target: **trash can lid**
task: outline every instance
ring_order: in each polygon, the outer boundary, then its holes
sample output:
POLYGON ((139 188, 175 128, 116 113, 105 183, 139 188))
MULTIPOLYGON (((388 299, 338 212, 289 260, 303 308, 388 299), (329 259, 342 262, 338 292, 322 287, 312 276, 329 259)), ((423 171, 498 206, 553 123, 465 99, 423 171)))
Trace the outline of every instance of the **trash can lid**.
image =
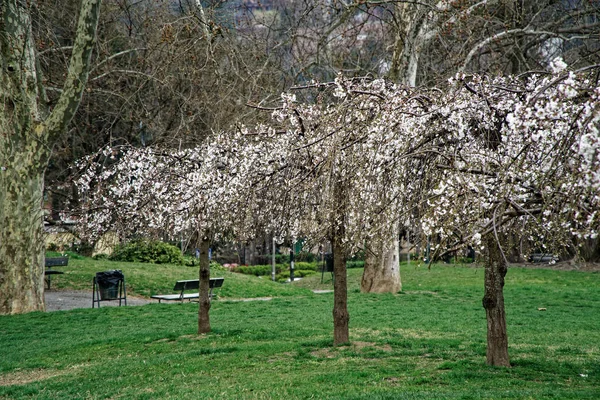
POLYGON ((121 270, 108 270, 110 271, 96 272, 96 281, 100 286, 111 285, 116 285, 125 278, 121 270))

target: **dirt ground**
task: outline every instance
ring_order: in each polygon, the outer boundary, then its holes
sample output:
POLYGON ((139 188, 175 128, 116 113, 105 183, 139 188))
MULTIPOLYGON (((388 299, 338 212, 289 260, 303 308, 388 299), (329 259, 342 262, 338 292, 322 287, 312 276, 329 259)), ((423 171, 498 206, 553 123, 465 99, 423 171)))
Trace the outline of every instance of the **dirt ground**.
MULTIPOLYGON (((70 310, 76 308, 92 308, 92 291, 58 290, 53 289, 45 292, 46 311, 70 310)), ((147 304, 153 302, 147 299, 136 297, 127 296, 127 306, 134 306, 147 304)), ((119 301, 104 301, 99 303, 101 307, 113 306, 119 306, 119 301)))

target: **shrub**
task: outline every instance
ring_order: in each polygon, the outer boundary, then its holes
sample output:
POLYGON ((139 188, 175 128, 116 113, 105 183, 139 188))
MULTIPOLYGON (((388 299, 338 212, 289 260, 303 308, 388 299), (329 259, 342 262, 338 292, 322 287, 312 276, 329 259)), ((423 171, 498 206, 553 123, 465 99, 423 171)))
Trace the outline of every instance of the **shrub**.
POLYGON ((248 275, 261 276, 267 275, 271 273, 271 269, 269 266, 263 265, 258 265, 254 266, 239 266, 234 269, 234 271, 240 273, 248 275))
MULTIPOLYGON (((301 278, 312 275, 316 274, 316 271, 310 270, 295 270, 294 273, 295 278, 301 278)), ((280 273, 276 275, 276 281, 279 282, 286 282, 290 277, 290 273, 289 269, 285 270, 280 273)))
POLYGON ((297 277, 305 277, 316 274, 316 271, 312 270, 298 270, 294 272, 296 278, 297 277))
POLYGON ((315 262, 296 262, 295 265, 295 269, 300 270, 307 270, 318 271, 319 269, 318 264, 315 262))
POLYGON ((157 241, 138 240, 124 244, 118 245, 108 259, 117 261, 151 263, 162 264, 167 263, 184 265, 185 261, 178 247, 163 242, 157 241))
POLYGON ((363 268, 364 266, 364 261, 360 260, 355 260, 357 261, 347 261, 346 266, 348 269, 351 268, 363 268))
MULTIPOLYGON (((272 272, 272 265, 256 265, 254 266, 238 266, 233 269, 233 273, 234 272, 250 275, 259 276, 270 276, 272 272)), ((278 264, 276 266, 276 273, 280 272, 286 268, 284 265, 278 264)))

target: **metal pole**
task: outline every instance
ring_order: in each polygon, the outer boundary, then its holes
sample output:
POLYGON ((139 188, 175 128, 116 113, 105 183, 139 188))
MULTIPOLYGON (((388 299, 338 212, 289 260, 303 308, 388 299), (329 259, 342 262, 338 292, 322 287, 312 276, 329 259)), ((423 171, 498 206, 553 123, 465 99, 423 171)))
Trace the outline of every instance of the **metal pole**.
POLYGON ((275 237, 273 237, 272 242, 272 281, 275 281, 276 271, 276 259, 275 255, 276 251, 276 246, 275 237))
POLYGON ((290 250, 290 281, 293 282, 294 280, 294 244, 292 244, 292 248, 290 250))
POLYGON ((407 257, 407 266, 410 266, 410 248, 411 250, 410 241, 410 232, 411 231, 407 230, 407 246, 408 250, 407 257))
POLYGON ((431 264, 430 255, 430 236, 427 236, 426 256, 427 263, 430 264, 431 264))

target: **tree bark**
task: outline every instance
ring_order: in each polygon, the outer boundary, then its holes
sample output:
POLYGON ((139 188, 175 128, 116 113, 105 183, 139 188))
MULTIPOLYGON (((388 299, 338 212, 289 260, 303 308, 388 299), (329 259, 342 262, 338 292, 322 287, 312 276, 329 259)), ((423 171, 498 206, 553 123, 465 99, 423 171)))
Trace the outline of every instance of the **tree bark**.
POLYGON ((486 311, 487 327, 487 342, 486 363, 491 366, 499 366, 510 367, 508 351, 508 341, 503 291, 507 270, 507 266, 501 252, 500 246, 494 235, 489 234, 487 238, 488 258, 485 268, 485 290, 483 300, 483 306, 486 311))
POLYGON ((399 246, 397 230, 388 238, 375 238, 368 243, 368 247, 366 251, 364 269, 361 282, 361 292, 366 293, 396 293, 402 290, 399 263, 399 246))
POLYGON ((333 226, 332 247, 334 262, 334 306, 333 310, 334 330, 334 346, 341 345, 349 342, 349 315, 347 305, 347 276, 346 263, 347 253, 343 242, 345 234, 346 196, 343 183, 338 180, 334 185, 334 197, 336 200, 336 208, 332 214, 333 218, 332 224, 333 226))
POLYGON ((335 235, 333 239, 334 276, 334 306, 333 310, 334 330, 334 346, 344 344, 349 342, 349 322, 350 318, 347 306, 347 275, 345 250, 342 241, 342 237, 335 235))
POLYGON ((200 257, 199 262, 200 266, 199 271, 199 299, 198 322, 198 334, 209 333, 211 330, 209 312, 211 305, 209 294, 210 289, 209 286, 210 277, 209 242, 208 238, 201 235, 200 252, 200 257))
POLYGON ((419 26, 422 22, 421 20, 424 16, 420 9, 424 6, 417 4, 400 2, 395 5, 395 14, 396 20, 394 44, 390 69, 387 77, 393 81, 397 81, 412 87, 416 86, 416 79, 419 55, 416 51, 417 34, 419 31, 419 26))
POLYGON ((42 75, 37 63, 30 11, 31 3, 18 0, 4 0, 0 6, 0 224, 0 314, 10 314, 45 310, 43 291, 44 267, 43 215, 42 207, 44 172, 51 154, 51 148, 56 139, 65 132, 79 105, 86 82, 99 14, 100 0, 83 0, 71 60, 61 95, 50 114, 42 82, 42 75))
POLYGON ((22 176, 15 172, 23 165, 9 165, 1 173, 0 185, 4 190, 0 189, 0 314, 12 314, 36 311, 44 311, 44 253, 42 199, 43 187, 43 177, 36 173, 26 173, 22 176))

